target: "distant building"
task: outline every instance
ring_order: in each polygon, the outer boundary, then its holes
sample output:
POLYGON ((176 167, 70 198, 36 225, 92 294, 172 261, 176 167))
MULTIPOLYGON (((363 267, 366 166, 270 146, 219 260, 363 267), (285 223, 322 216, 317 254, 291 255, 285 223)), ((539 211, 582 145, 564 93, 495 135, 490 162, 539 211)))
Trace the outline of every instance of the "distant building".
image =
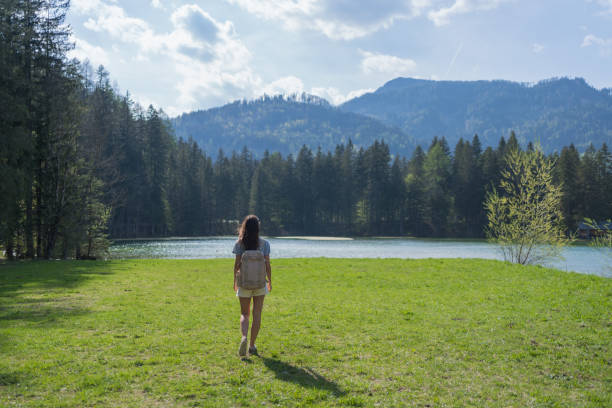
POLYGON ((604 236, 608 234, 612 234, 612 221, 608 220, 609 221, 594 222, 596 221, 589 222, 584 220, 579 223, 578 227, 577 232, 578 237, 584 239, 590 239, 596 237, 600 237, 604 236))

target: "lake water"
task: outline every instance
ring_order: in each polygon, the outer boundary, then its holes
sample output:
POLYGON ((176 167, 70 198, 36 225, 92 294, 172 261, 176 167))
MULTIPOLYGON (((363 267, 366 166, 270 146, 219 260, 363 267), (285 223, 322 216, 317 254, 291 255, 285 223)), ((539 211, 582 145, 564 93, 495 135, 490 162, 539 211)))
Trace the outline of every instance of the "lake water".
MULTIPOLYGON (((338 240, 312 237, 307 239, 287 238, 267 238, 271 246, 273 258, 312 257, 355 258, 472 258, 503 259, 499 249, 494 245, 482 240, 394 239, 383 238, 338 240)), ((233 257, 231 251, 236 237, 204 237, 202 238, 178 238, 155 240, 134 240, 116 241, 110 248, 111 257, 115 259, 141 259, 145 258, 192 259, 229 258, 233 257)), ((564 259, 555 261, 547 265, 563 270, 612 277, 612 249, 597 249, 586 246, 572 246, 564 249, 563 253, 564 259)))

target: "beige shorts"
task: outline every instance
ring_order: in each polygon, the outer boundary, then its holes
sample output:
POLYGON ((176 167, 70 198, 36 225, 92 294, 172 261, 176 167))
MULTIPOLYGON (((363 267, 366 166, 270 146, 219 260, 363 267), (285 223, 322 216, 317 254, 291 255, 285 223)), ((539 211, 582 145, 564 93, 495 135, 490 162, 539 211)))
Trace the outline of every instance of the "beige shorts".
POLYGON ((236 292, 236 296, 239 297, 251 297, 256 296, 267 295, 269 292, 266 285, 265 287, 258 289, 252 289, 252 290, 239 287, 238 288, 236 292))

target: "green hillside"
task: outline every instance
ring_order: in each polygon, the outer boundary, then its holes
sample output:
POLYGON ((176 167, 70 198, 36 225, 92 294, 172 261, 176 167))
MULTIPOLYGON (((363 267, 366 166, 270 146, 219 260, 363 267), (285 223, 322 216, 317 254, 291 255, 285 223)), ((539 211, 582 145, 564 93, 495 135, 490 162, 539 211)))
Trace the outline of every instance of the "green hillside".
POLYGON ((415 137, 416 143, 426 147, 434 136, 444 136, 452 147, 461 137, 469 139, 477 133, 484 145, 495 145, 501 136, 507 136, 513 129, 522 144, 539 141, 547 152, 559 150, 572 143, 583 152, 591 142, 599 147, 603 143, 612 141, 612 91, 608 89, 597 90, 580 78, 572 79, 564 78, 547 80, 531 85, 507 81, 436 81, 406 78, 397 78, 387 83, 376 91, 351 100, 341 106, 341 110, 371 116, 390 126, 396 126, 415 137))
POLYGON ((384 125, 380 121, 361 115, 342 111, 330 105, 323 99, 308 95, 288 97, 265 97, 252 101, 238 101, 221 107, 184 114, 172 120, 176 135, 185 139, 192 137, 207 152, 214 155, 220 148, 227 152, 242 150, 245 146, 258 157, 265 151, 296 154, 303 145, 316 149, 320 147, 325 151, 333 151, 337 144, 347 143, 350 138, 357 147, 367 147, 375 140, 384 139, 390 146, 393 152, 406 154, 412 151, 415 146, 411 137, 398 129, 384 125))

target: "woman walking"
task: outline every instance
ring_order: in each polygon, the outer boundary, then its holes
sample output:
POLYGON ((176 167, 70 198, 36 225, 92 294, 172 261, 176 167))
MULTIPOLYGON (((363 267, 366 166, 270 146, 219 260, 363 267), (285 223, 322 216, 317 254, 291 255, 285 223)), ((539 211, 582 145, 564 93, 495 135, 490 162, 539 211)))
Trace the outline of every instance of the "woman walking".
MULTIPOLYGON (((234 283, 233 287, 240 302, 241 313, 240 322, 242 337, 239 349, 239 356, 245 356, 247 351, 247 339, 249 327, 249 319, 251 300, 253 304, 253 317, 248 352, 252 355, 257 355, 257 349, 255 343, 261 325, 261 316, 265 295, 271 292, 271 283, 270 248, 269 242, 259 237, 260 221, 255 215, 249 215, 244 218, 239 229, 239 236, 232 251, 235 255, 234 274, 234 283), (253 254, 253 251, 259 251, 261 255, 255 252, 255 258, 263 256, 263 262, 265 266, 265 279, 260 281, 263 285, 259 287, 250 283, 247 287, 241 287, 241 282, 244 286, 246 267, 243 263, 243 258, 245 263, 254 257, 246 257, 247 254, 253 254), (241 266, 243 267, 241 277, 241 266)), ((255 264, 256 260, 247 262, 255 264)))

